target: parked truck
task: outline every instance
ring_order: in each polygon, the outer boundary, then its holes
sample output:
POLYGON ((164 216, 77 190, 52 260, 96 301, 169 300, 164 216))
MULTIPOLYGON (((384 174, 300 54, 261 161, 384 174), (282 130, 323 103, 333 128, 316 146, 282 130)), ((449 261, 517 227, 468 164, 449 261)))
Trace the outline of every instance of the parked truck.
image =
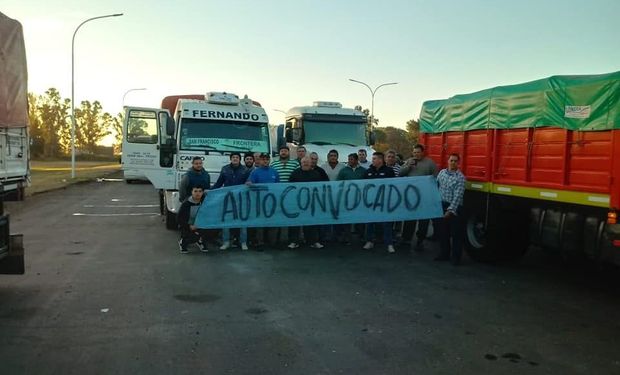
POLYGON ((358 109, 345 108, 338 102, 315 101, 312 106, 304 106, 294 107, 288 110, 285 117, 286 123, 278 128, 278 146, 284 144, 289 145, 293 159, 299 146, 304 146, 308 153, 317 152, 320 162, 326 161, 326 155, 332 148, 339 152, 339 158, 341 162, 346 162, 346 156, 351 153, 355 153, 360 149, 365 149, 370 156, 374 151, 371 147, 374 143, 375 136, 373 132, 369 130, 367 116, 358 109))
POLYGON ((29 183, 29 145, 28 122, 27 76, 26 54, 22 27, 20 23, 0 13, 0 166, 0 273, 19 274, 24 274, 24 259, 22 241, 22 235, 18 234, 10 235, 9 215, 4 212, 4 200, 23 200, 24 192, 29 183))
POLYGON ((421 140, 426 146, 430 157, 445 168, 449 154, 458 153, 461 157, 461 168, 468 179, 464 202, 467 217, 466 236, 467 251, 472 258, 484 261, 516 259, 522 256, 531 244, 571 260, 589 259, 620 264, 620 226, 617 221, 620 208, 620 72, 600 75, 556 76, 517 85, 503 86, 441 100, 428 101, 423 104, 420 116, 421 140))
POLYGON ((270 153, 270 143, 267 114, 259 103, 248 98, 240 98, 235 94, 223 92, 210 92, 205 95, 181 95, 165 97, 160 108, 127 107, 125 111, 125 121, 123 125, 123 140, 122 169, 132 170, 145 176, 160 193, 160 206, 168 229, 177 229, 176 216, 180 207, 178 188, 181 178, 191 167, 192 159, 197 156, 203 158, 203 166, 210 175, 212 184, 216 181, 223 166, 230 163, 229 157, 232 152, 249 153, 259 152, 270 153))

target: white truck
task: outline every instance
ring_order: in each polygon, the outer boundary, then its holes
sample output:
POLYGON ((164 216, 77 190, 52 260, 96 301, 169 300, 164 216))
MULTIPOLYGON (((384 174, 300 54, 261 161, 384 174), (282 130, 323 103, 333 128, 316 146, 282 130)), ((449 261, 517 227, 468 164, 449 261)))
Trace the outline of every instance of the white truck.
POLYGON ((304 106, 294 107, 288 110, 285 119, 287 124, 281 125, 278 133, 283 135, 277 139, 277 146, 284 144, 289 146, 292 158, 296 157, 296 149, 300 146, 304 146, 308 154, 315 151, 319 157, 319 163, 325 162, 327 154, 331 149, 338 150, 340 162, 346 162, 348 154, 355 153, 360 149, 366 149, 369 159, 374 151, 371 146, 375 143, 375 134, 369 130, 366 114, 356 109, 343 108, 341 103, 335 102, 315 101, 312 106, 304 106))
POLYGON ((22 27, 20 23, 0 13, 0 273, 19 274, 24 274, 24 259, 22 241, 22 235, 10 235, 9 224, 9 215, 4 213, 3 201, 8 200, 23 200, 24 192, 30 181, 29 157, 28 108, 27 85, 27 69, 25 47, 22 27))
POLYGON ((190 167, 192 159, 197 156, 203 158, 203 166, 210 175, 212 185, 217 179, 222 167, 230 162, 229 157, 232 152, 248 153, 259 152, 270 153, 270 143, 267 114, 260 104, 246 97, 241 99, 235 94, 223 92, 210 92, 205 95, 183 95, 166 97, 162 102, 162 108, 126 107, 123 129, 123 141, 122 168, 143 174, 160 193, 160 206, 168 229, 177 229, 176 216, 180 207, 178 188, 181 179, 190 167))

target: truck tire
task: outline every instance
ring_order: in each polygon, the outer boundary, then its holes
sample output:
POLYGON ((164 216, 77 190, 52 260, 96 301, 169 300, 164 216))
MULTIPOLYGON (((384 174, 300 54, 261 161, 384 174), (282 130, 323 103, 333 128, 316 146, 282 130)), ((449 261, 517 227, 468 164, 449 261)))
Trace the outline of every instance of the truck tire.
POLYGON ((489 220, 486 219, 485 204, 475 204, 472 210, 467 214, 465 234, 465 249, 468 255, 476 261, 488 263, 517 261, 523 257, 529 247, 529 218, 527 213, 500 207, 499 202, 489 201, 489 220))
POLYGON ((166 209, 165 220, 166 228, 170 230, 177 230, 178 228, 177 214, 174 213, 166 209))

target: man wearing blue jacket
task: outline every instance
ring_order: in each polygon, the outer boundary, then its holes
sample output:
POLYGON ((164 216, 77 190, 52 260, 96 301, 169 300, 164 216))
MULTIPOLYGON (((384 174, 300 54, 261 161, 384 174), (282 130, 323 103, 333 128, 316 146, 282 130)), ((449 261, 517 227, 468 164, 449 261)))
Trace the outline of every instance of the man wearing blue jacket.
MULTIPOLYGON (((243 165, 241 165, 241 155, 237 151, 230 154, 230 163, 222 168, 218 179, 213 186, 213 190, 222 187, 232 186, 245 184, 248 178, 249 173, 247 168, 243 165)), ((219 250, 226 250, 231 247, 230 238, 230 229, 225 227, 222 231, 222 237, 223 243, 219 250)), ((240 228, 240 235, 239 242, 240 240, 242 250, 248 250, 247 241, 247 228, 240 228)))
POLYGON ((201 157, 197 156, 192 158, 192 166, 182 178, 179 185, 179 200, 182 202, 186 200, 191 194, 191 187, 201 186, 205 192, 210 188, 210 177, 207 171, 203 167, 203 161, 201 157))

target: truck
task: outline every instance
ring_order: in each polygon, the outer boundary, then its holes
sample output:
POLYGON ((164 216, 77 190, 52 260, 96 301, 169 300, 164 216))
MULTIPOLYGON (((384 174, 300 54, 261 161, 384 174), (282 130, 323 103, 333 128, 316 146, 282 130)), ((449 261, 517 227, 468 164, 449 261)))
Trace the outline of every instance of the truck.
POLYGON ((191 167, 193 157, 202 157, 204 169, 209 173, 212 184, 216 181, 223 166, 230 162, 229 157, 232 152, 249 153, 270 153, 270 141, 267 115, 261 104, 246 97, 242 98, 232 93, 224 92, 209 92, 205 95, 177 95, 164 97, 160 108, 126 107, 123 128, 123 140, 122 169, 133 171, 145 176, 159 192, 161 212, 168 229, 177 229, 177 214, 181 204, 178 189, 182 177, 191 167))
POLYGON ((296 149, 300 146, 305 146, 307 153, 316 152, 319 157, 319 162, 325 162, 328 151, 334 149, 338 151, 340 161, 346 162, 346 156, 351 153, 355 153, 360 149, 365 149, 368 155, 372 155, 374 151, 371 146, 375 143, 375 134, 369 129, 367 116, 359 109, 345 108, 338 102, 316 101, 310 106, 300 106, 289 109, 286 113, 284 125, 280 125, 278 141, 278 147, 285 144, 291 149, 291 157, 296 158, 296 149))
POLYGON ((10 234, 10 219, 4 208, 4 201, 11 200, 23 200, 25 189, 30 183, 28 116, 27 73, 25 46, 22 25, 17 21, 0 12, 0 56, 2 60, 0 67, 0 273, 11 274, 23 274, 25 270, 24 263, 23 239, 21 234, 10 234))
POLYGON ((571 262, 589 259, 598 262, 620 264, 620 225, 617 220, 620 207, 620 71, 606 74, 590 75, 554 76, 521 84, 502 86, 440 100, 425 101, 420 112, 421 140, 431 158, 445 168, 449 154, 458 153, 461 158, 461 168, 467 179, 464 206, 466 214, 466 250, 471 258, 482 261, 509 261, 521 258, 531 245, 571 262))

